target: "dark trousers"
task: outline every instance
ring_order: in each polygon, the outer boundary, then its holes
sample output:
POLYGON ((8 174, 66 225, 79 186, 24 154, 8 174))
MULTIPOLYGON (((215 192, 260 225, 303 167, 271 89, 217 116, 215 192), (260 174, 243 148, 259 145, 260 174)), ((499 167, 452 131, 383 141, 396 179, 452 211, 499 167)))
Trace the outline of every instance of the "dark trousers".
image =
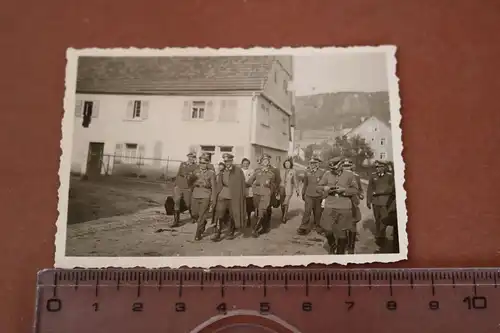
POLYGON ((191 209, 193 218, 197 223, 198 224, 198 228, 202 228, 205 226, 206 222, 207 215, 209 210, 210 199, 208 198, 193 198, 192 201, 191 209))
POLYGON ((315 227, 319 227, 321 218, 322 211, 321 204, 323 197, 319 196, 317 197, 307 196, 306 194, 305 198, 305 204, 304 213, 301 224, 299 228, 305 230, 309 231, 315 227), (313 213, 314 218, 311 224, 310 221, 311 213, 313 213))
POLYGON ((376 232, 375 236, 378 238, 385 238, 386 227, 384 223, 381 223, 383 219, 387 218, 388 214, 388 211, 386 206, 377 205, 373 205, 373 212, 375 220, 375 228, 376 232))
POLYGON ((231 199, 219 198, 217 202, 216 208, 216 212, 215 216, 217 222, 221 219, 225 218, 227 211, 229 211, 229 216, 230 230, 234 230, 235 228, 234 215, 232 210, 231 199))
POLYGON ((191 206, 191 202, 192 190, 190 189, 181 189, 176 187, 174 190, 173 196, 175 205, 175 211, 179 211, 180 209, 180 205, 181 199, 183 199, 188 209, 190 210, 191 206))

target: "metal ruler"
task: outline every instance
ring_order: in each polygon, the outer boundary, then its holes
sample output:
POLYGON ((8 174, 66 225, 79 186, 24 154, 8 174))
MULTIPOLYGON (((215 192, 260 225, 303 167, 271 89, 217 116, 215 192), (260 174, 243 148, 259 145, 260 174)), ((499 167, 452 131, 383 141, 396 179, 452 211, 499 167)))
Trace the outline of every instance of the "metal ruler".
POLYGON ((424 332, 500 332, 500 289, 496 286, 500 277, 500 268, 477 269, 248 269, 220 269, 208 270, 186 269, 177 270, 159 269, 45 270, 38 274, 35 333, 125 333, 140 332, 157 333, 196 332, 424 332))

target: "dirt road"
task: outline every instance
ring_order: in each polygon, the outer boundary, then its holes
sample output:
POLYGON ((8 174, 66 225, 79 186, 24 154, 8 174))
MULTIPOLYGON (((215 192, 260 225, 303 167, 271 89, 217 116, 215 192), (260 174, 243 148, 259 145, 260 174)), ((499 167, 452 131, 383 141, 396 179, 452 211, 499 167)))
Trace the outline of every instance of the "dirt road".
MULTIPOLYGON (((171 229, 172 217, 166 216, 162 207, 148 208, 129 215, 109 217, 77 224, 68 225, 67 237, 67 256, 207 256, 262 255, 308 255, 327 254, 324 237, 313 232, 306 236, 300 236, 295 233, 300 223, 303 213, 303 200, 293 196, 290 206, 290 219, 285 225, 280 222, 281 213, 278 208, 273 211, 272 228, 270 232, 256 239, 251 237, 250 230, 237 234, 237 238, 214 243, 210 239, 212 231, 209 220, 209 227, 203 240, 194 242, 194 236, 196 225, 190 221, 187 213, 180 218, 186 222, 180 227, 171 229)), ((358 224, 359 239, 356 245, 356 253, 361 254, 374 253, 377 248, 373 234, 374 225, 373 216, 362 201, 361 206, 363 218, 358 224)))

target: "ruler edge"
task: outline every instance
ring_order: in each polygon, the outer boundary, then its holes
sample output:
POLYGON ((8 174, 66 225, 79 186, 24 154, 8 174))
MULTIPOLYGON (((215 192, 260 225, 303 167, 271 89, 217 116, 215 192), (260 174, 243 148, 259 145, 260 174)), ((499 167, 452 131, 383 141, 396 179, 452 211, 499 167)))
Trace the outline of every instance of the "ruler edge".
POLYGON ((293 267, 273 268, 274 267, 266 268, 255 267, 241 268, 216 268, 212 269, 198 268, 145 268, 141 267, 131 268, 107 267, 103 268, 75 268, 71 269, 65 268, 48 268, 42 269, 37 272, 36 287, 38 289, 48 285, 42 281, 44 277, 49 276, 57 280, 57 272, 73 272, 77 273, 84 272, 115 272, 119 273, 124 272, 146 273, 159 272, 169 272, 181 274, 185 272, 208 273, 274 273, 300 273, 304 274, 317 273, 324 273, 328 274, 335 273, 346 274, 348 278, 350 274, 361 273, 369 274, 376 273, 384 273, 388 274, 395 273, 407 273, 411 274, 418 273, 426 273, 430 274, 441 273, 473 273, 475 278, 477 273, 496 273, 500 279, 500 266, 483 267, 433 268, 317 268, 297 267, 293 267))
POLYGON ((196 272, 242 272, 246 271, 255 272, 291 272, 295 271, 300 272, 341 272, 345 273, 366 272, 424 272, 433 273, 446 272, 450 273, 459 272, 493 272, 500 275, 500 266, 492 266, 488 267, 461 267, 455 268, 451 267, 443 268, 309 268, 305 267, 261 268, 257 267, 241 268, 216 268, 212 269, 196 268, 145 268, 141 267, 133 268, 105 267, 107 268, 75 268, 71 269, 63 268, 47 268, 39 270, 37 274, 35 305, 35 309, 32 332, 37 333, 40 326, 40 312, 41 306, 40 302, 42 291, 45 285, 41 283, 43 276, 54 274, 58 272, 76 272, 92 271, 96 272, 105 271, 124 271, 139 272, 162 271, 169 271, 182 273, 187 271, 196 272))

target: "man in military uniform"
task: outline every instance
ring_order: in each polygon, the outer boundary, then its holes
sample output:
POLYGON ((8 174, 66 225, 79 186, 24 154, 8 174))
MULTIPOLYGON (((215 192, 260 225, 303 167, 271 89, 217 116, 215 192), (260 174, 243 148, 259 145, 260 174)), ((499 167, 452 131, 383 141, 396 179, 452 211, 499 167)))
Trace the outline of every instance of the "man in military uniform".
POLYGON ((322 160, 318 157, 312 157, 309 164, 309 169, 304 176, 302 190, 302 198, 305 202, 304 214, 303 215, 302 222, 297 231, 298 235, 306 235, 314 228, 317 232, 321 232, 320 222, 322 209, 321 205, 323 198, 323 194, 317 191, 317 187, 325 172, 325 170, 319 168, 319 164, 322 160), (310 223, 311 211, 314 216, 313 223, 310 223))
POLYGON ((195 240, 201 240, 204 231, 207 223, 206 218, 207 214, 215 201, 216 187, 216 179, 214 170, 208 169, 209 160, 205 157, 201 157, 199 160, 199 167, 194 172, 193 178, 192 207, 191 207, 193 219, 197 222, 197 228, 195 238, 195 240))
POLYGON ((349 254, 353 254, 354 252, 357 233, 357 223, 362 219, 361 212, 359 207, 360 201, 364 199, 363 188, 362 189, 361 179, 360 175, 355 172, 355 168, 354 164, 352 160, 347 157, 344 161, 343 166, 344 170, 351 171, 354 175, 356 179, 357 186, 359 191, 356 195, 351 196, 353 215, 353 221, 351 230, 347 233, 347 250, 349 254))
POLYGON ((196 154, 192 152, 187 154, 188 160, 187 162, 182 162, 180 166, 175 180, 174 189, 174 204, 175 202, 174 211, 174 222, 173 227, 179 226, 180 220, 180 214, 181 200, 183 200, 188 209, 191 213, 192 176, 194 171, 197 167, 196 160, 196 154))
POLYGON ((264 154, 261 159, 261 166, 255 170, 254 174, 247 180, 247 186, 253 186, 254 204, 256 211, 257 221, 253 229, 253 236, 257 237, 262 233, 266 232, 269 227, 271 210, 271 196, 275 195, 276 192, 279 185, 277 182, 276 172, 271 168, 270 161, 271 157, 267 154, 264 154))
POLYGON ((375 161, 376 172, 371 175, 367 190, 367 207, 372 210, 372 207, 375 220, 376 238, 376 242, 381 251, 383 249, 386 238, 385 231, 386 233, 386 228, 382 221, 388 214, 388 205, 390 204, 389 200, 395 192, 394 176, 387 171, 386 162, 382 161, 375 161))
POLYGON ((243 228, 246 223, 246 210, 245 208, 246 190, 245 178, 242 169, 233 164, 234 156, 229 153, 225 153, 223 156, 225 168, 219 176, 217 182, 217 188, 216 219, 216 232, 212 241, 219 241, 221 238, 222 220, 228 209, 230 213, 230 221, 229 232, 227 238, 233 240, 236 227, 237 228, 243 228))
POLYGON ((321 219, 321 226, 325 232, 329 247, 329 254, 345 254, 347 243, 347 238, 348 232, 352 229, 353 217, 352 212, 353 206, 351 197, 359 193, 358 185, 355 175, 350 171, 343 168, 343 157, 337 157, 330 160, 328 165, 330 170, 326 171, 317 185, 318 191, 326 193, 325 206, 321 219))

